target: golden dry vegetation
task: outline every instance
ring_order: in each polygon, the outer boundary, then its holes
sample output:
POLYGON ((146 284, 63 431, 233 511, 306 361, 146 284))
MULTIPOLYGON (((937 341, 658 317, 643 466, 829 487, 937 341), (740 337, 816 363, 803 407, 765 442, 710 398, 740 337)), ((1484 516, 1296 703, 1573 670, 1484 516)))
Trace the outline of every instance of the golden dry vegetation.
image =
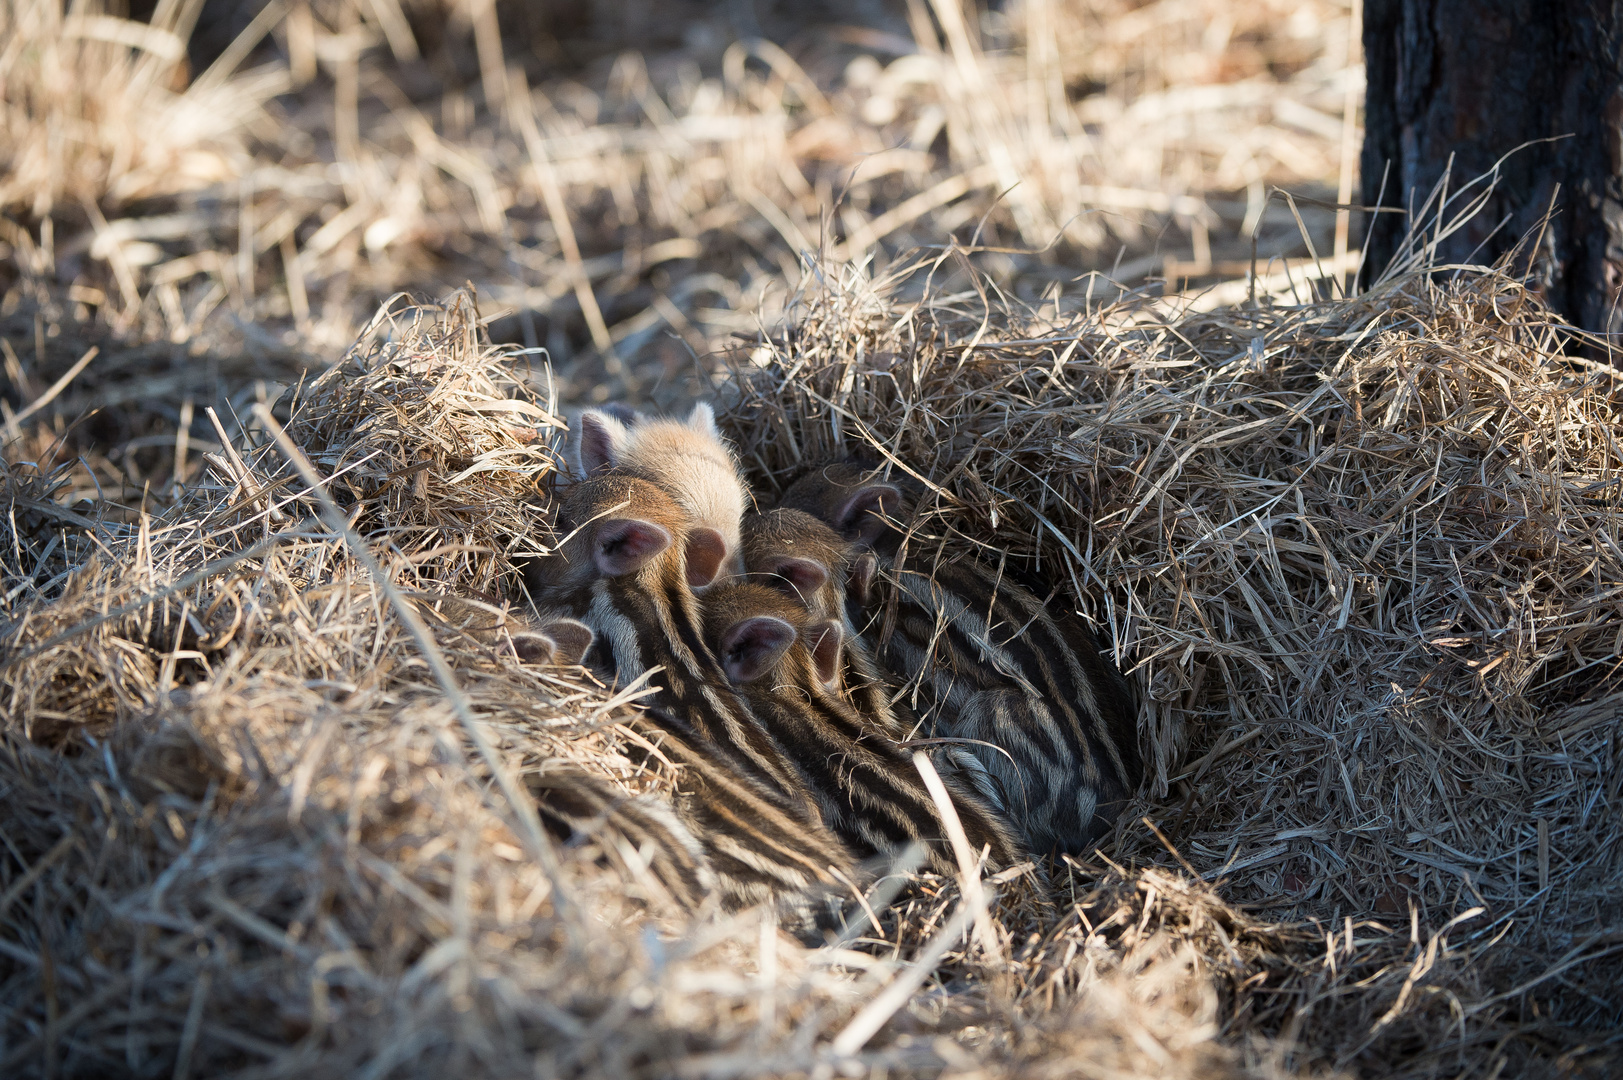
POLYGON ((1359 223, 1325 208, 1350 188, 1361 76, 1344 3, 1028 0, 974 13, 943 0, 816 5, 277 0, 264 7, 162 0, 146 9, 15 0, 0 9, 0 333, 5 371, 0 583, 0 1074, 37 1076, 1602 1076, 1617 1065, 1623 942, 1618 794, 1623 609, 1617 376, 1583 359, 1529 290, 1500 271, 1428 274, 1425 238, 1470 210, 1470 191, 1430 213, 1403 265, 1347 298, 1359 223), (1112 838, 1090 857, 1057 864, 1045 894, 1019 873, 991 881, 993 936, 967 935, 975 906, 954 881, 917 875, 839 941, 813 949, 778 932, 769 913, 681 909, 612 816, 562 829, 533 798, 585 774, 633 804, 664 799, 676 777, 636 748, 629 700, 574 670, 522 664, 458 622, 444 592, 514 592, 518 562, 554 542, 542 519, 574 406, 610 398, 671 402, 713 395, 764 499, 805 461, 862 447, 931 484, 930 556, 1023 559, 1104 630, 1147 697, 1141 736, 1152 774, 1112 838))

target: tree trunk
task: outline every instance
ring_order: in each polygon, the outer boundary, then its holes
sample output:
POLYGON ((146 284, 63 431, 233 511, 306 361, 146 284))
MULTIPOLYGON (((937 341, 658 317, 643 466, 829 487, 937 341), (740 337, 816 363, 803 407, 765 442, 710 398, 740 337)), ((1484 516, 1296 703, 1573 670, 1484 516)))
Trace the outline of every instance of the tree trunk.
MULTIPOLYGON (((1492 168, 1503 157, 1497 186, 1484 211, 1440 247, 1437 261, 1491 263, 1531 233, 1527 260, 1517 259, 1516 272, 1531 270, 1534 283, 1558 312, 1585 330, 1614 333, 1623 328, 1619 305, 1623 284, 1623 0, 1366 0, 1363 37, 1367 69, 1366 135, 1361 164, 1364 203, 1403 208, 1418 207, 1452 163, 1450 191, 1492 168), (1539 237, 1539 222, 1553 202, 1554 215, 1539 237)), ((1366 278, 1386 267, 1410 223, 1404 214, 1376 214, 1367 248, 1366 278)))

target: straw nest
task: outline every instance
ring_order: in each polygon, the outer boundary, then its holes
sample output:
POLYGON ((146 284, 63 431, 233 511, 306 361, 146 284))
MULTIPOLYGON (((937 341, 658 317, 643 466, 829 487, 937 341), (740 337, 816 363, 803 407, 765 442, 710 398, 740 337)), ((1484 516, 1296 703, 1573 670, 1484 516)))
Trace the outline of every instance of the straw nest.
POLYGON ((1030 564, 1100 626, 1148 694, 1142 734, 1153 772, 1133 812, 1094 856, 1056 868, 1054 895, 999 908, 996 941, 968 938, 955 883, 921 878, 860 939, 808 950, 779 934, 765 915, 681 909, 608 810, 536 830, 529 796, 580 777, 625 805, 657 806, 672 779, 655 758, 629 753, 628 704, 576 670, 526 665, 462 625, 441 593, 512 593, 515 561, 550 544, 542 519, 565 427, 542 373, 484 342, 472 300, 386 308, 340 364, 284 396, 274 415, 455 674, 448 688, 376 579, 274 443, 266 411, 205 456, 207 475, 172 502, 65 509, 53 498, 67 471, 8 453, 5 466, 3 752, 0 756, 0 1070, 7 1074, 284 1076, 910 1074, 1256 1076, 1294 1074, 1507 1075, 1607 1069, 1621 1004, 1616 668, 1623 656, 1614 373, 1562 359, 1560 331, 1523 287, 1495 273, 1394 280, 1355 300, 1180 315, 1137 302, 1074 312, 1020 309, 980 284, 956 294, 831 266, 778 332, 738 351, 725 416, 764 498, 808 461, 859 450, 930 483, 936 497, 915 525, 915 560, 975 554, 1030 564))

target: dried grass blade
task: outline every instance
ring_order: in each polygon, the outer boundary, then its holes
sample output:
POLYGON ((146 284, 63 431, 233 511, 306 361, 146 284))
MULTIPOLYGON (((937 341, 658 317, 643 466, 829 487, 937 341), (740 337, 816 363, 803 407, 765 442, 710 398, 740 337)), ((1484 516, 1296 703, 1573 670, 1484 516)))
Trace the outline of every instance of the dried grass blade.
POLYGON ((952 917, 911 964, 853 1017, 830 1044, 830 1051, 837 1059, 855 1055, 911 997, 933 973, 938 963, 961 938, 976 915, 967 899, 959 904, 952 917))
POLYGON ((950 796, 928 755, 922 751, 914 751, 913 761, 938 809, 950 840, 960 870, 960 886, 966 902, 975 914, 977 940, 990 960, 1002 960, 1002 949, 994 928, 981 878, 980 855, 972 849, 950 796))
POLYGON ((355 557, 364 565, 416 643, 468 737, 491 772, 519 822, 520 833, 540 867, 551 879, 555 905, 562 909, 570 904, 563 891, 556 854, 544 833, 533 801, 524 795, 490 741, 432 635, 415 608, 389 578, 364 541, 352 530, 340 508, 325 490, 321 477, 263 404, 255 404, 253 414, 272 437, 279 451, 293 465, 319 502, 322 516, 330 529, 343 538, 355 557))

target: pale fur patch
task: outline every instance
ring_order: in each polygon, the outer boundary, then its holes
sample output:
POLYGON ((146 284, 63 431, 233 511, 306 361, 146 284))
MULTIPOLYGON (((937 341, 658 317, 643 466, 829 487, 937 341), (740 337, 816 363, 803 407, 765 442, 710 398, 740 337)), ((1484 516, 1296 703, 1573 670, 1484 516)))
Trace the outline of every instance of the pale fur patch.
POLYGON ((693 525, 716 529, 727 543, 724 578, 744 573, 740 525, 748 497, 732 456, 715 429, 709 407, 698 406, 688 421, 648 419, 628 429, 616 464, 648 477, 666 491, 691 518, 693 525))

